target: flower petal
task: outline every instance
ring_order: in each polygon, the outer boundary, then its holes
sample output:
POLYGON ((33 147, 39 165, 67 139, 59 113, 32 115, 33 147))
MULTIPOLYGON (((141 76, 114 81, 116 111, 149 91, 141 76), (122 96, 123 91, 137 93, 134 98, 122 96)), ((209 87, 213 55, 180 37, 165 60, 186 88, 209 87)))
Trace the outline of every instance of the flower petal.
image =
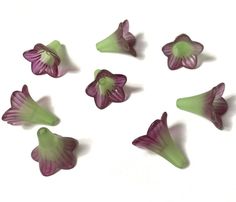
POLYGON ((225 89, 225 84, 223 83, 221 83, 219 84, 212 89, 213 95, 218 98, 219 96, 220 98, 223 94, 225 89))
POLYGON ((213 110, 210 118, 210 119, 215 126, 219 129, 223 129, 223 123, 220 115, 216 114, 213 110))
POLYGON ((154 140, 150 137, 146 135, 142 136, 141 136, 135 139, 132 143, 134 145, 141 148, 149 148, 154 145, 156 144, 155 140, 154 140))
POLYGON ((23 93, 25 97, 31 98, 30 94, 29 93, 28 86, 26 85, 25 84, 22 88, 22 93, 23 93))
POLYGON ((43 174, 41 175, 48 176, 55 174, 58 170, 59 172, 59 169, 56 162, 54 161, 40 159, 39 164, 41 173, 43 174))
POLYGON ((97 74, 96 77, 96 79, 94 80, 99 81, 101 78, 106 77, 113 77, 113 74, 107 70, 105 69, 100 70, 97 74))
POLYGON ((132 47, 130 47, 128 52, 135 57, 137 56, 137 54, 134 48, 132 47))
POLYGON ((33 73, 37 75, 41 75, 46 73, 47 65, 39 60, 38 60, 34 62, 32 62, 31 68, 33 73))
POLYGON ((129 46, 130 47, 134 46, 136 42, 136 39, 134 35, 129 32, 123 35, 124 39, 128 42, 129 46))
POLYGON ((31 156, 35 161, 39 162, 40 158, 38 147, 37 147, 32 151, 31 156))
POLYGON ((128 20, 125 20, 122 24, 121 22, 122 32, 123 30, 123 35, 127 34, 129 31, 129 24, 128 20))
POLYGON ((192 42, 193 48, 193 53, 194 55, 198 55, 203 51, 204 47, 201 43, 196 42, 192 42))
POLYGON ((109 92, 109 94, 108 94, 110 99, 111 99, 112 102, 123 102, 125 99, 125 94, 123 88, 118 87, 109 92))
POLYGON ((73 138, 68 137, 64 137, 63 139, 64 145, 64 149, 72 152, 73 151, 75 150, 79 143, 78 142, 78 141, 73 138))
POLYGON ((137 54, 135 50, 132 46, 133 46, 132 43, 133 43, 132 41, 130 45, 130 42, 125 40, 126 39, 120 39, 119 41, 119 45, 122 51, 120 52, 127 53, 128 53, 134 56, 138 55, 137 54))
POLYGON ((168 66, 171 70, 175 70, 180 68, 182 65, 182 59, 180 58, 175 57, 174 55, 170 55, 168 58, 168 66))
POLYGON ((98 108, 103 109, 107 107, 110 103, 109 97, 107 95, 103 95, 99 93, 98 92, 94 98, 95 102, 95 103, 98 108))
POLYGON ((159 141, 161 141, 160 138, 162 135, 166 135, 168 131, 167 124, 167 114, 165 111, 162 115, 161 120, 158 119, 153 122, 150 126, 148 130, 147 135, 153 139, 158 142, 159 141))
POLYGON ((161 117, 161 120, 164 126, 167 127, 167 112, 164 112, 161 117))
POLYGON ((228 105, 225 99, 221 97, 217 99, 214 99, 213 104, 212 103, 215 113, 219 115, 223 115, 228 109, 228 105))
POLYGON ((129 24, 128 20, 125 20, 122 24, 122 30, 123 34, 122 35, 126 42, 128 42, 129 46, 130 47, 134 46, 134 45, 136 41, 136 40, 135 36, 131 33, 129 31, 129 24))
POLYGON ((47 68, 46 67, 45 72, 49 74, 51 76, 55 78, 59 76, 58 75, 59 69, 58 71, 59 62, 56 62, 55 60, 54 64, 49 67, 48 65, 47 68))
POLYGON ((197 57, 194 55, 192 55, 188 57, 184 57, 182 60, 182 65, 187 68, 192 69, 196 68, 197 66, 197 57))
POLYGON ((12 107, 16 109, 20 109, 24 104, 26 100, 24 95, 19 91, 16 91, 12 93, 11 98, 11 103, 12 107))
POLYGON ((28 99, 31 98, 29 93, 27 85, 24 85, 22 89, 22 93, 21 91, 14 91, 11 96, 11 102, 12 108, 19 109, 23 106, 28 99))
POLYGON ((118 87, 123 87, 127 81, 127 77, 125 75, 119 74, 115 74, 113 77, 113 78, 115 81, 115 85, 120 86, 118 87))
POLYGON ((95 81, 91 83, 90 83, 86 89, 86 94, 92 97, 96 96, 97 92, 96 81, 95 81))
POLYGON ((71 151, 63 151, 65 152, 61 153, 60 159, 58 160, 60 165, 60 168, 63 169, 69 169, 73 168, 76 164, 76 158, 72 153, 71 151))
POLYGON ((19 111, 20 110, 13 109, 12 108, 8 109, 4 114, 3 113, 2 120, 5 121, 10 124, 15 125, 21 125, 23 123, 20 116, 19 111))
POLYGON ((189 36, 185 34, 180 34, 182 35, 177 36, 175 40, 175 42, 182 41, 188 41, 186 42, 191 41, 190 37, 189 36))
POLYGON ((58 62, 54 62, 54 64, 50 66, 46 64, 39 60, 38 60, 34 62, 32 62, 32 64, 31 68, 33 73, 37 75, 42 75, 47 73, 48 74, 53 77, 57 77, 58 73, 58 67, 59 63, 58 62))
POLYGON ((41 55, 39 51, 32 49, 33 50, 25 51, 23 54, 24 58, 29 61, 32 62, 39 60, 41 57, 41 55))
POLYGON ((168 56, 172 55, 172 51, 173 43, 174 42, 169 43, 164 46, 163 46, 162 50, 165 55, 168 56))

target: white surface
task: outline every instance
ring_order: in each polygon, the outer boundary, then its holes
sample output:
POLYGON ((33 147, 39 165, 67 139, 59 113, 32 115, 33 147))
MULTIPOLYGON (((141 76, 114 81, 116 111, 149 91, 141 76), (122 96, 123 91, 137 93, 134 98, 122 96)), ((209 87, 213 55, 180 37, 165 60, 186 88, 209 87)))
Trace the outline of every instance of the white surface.
POLYGON ((104 0, 94 1, 88 0, 84 1, 14 0, 0 2, 1 36, 1 61, 0 88, 1 96, 0 113, 3 114, 10 106, 10 95, 15 90, 20 90, 23 84, 27 84, 32 97, 36 100, 49 95, 55 113, 60 117, 61 123, 57 126, 48 128, 59 135, 74 137, 80 141, 82 148, 76 167, 68 171, 63 170, 50 177, 43 177, 40 173, 37 163, 31 159, 30 154, 33 148, 38 145, 36 133, 40 125, 29 129, 12 126, 0 121, 0 152, 1 164, 0 173, 1 201, 73 201, 92 202, 96 201, 109 202, 133 201, 138 202, 197 202, 201 201, 228 202, 236 202, 236 171, 236 135, 234 102, 236 90, 235 67, 235 21, 236 17, 234 1, 169 1, 132 1, 122 0, 116 1, 104 0), (181 139, 191 165, 183 170, 176 168, 160 157, 134 147, 131 143, 135 138, 146 133, 149 126, 155 119, 159 119, 164 111, 168 111, 168 123, 170 128, 179 123, 183 124, 181 139), (30 69, 30 63, 21 56, 24 51, 30 49, 38 42, 47 44, 56 38, 67 47, 69 56, 79 69, 78 73, 69 73, 57 80, 48 76, 35 76, 30 69), (230 111, 224 118, 226 130, 221 131, 215 128, 213 124, 202 118, 175 108, 175 102, 177 98, 205 92, 221 82, 225 82, 226 86, 224 97, 230 99, 230 111), (128 78, 128 85, 139 87, 144 89, 131 95, 128 100, 121 104, 112 104, 104 110, 97 109, 92 98, 85 95, 85 88, 93 79, 93 73, 96 68, 108 68, 111 72, 125 74, 128 78), (204 53, 213 56, 215 60, 205 62, 196 70, 181 69, 176 71, 170 71, 167 66, 167 59, 160 50, 164 44, 171 41, 180 33, 187 33, 192 39, 205 44, 204 53), (96 50, 95 44, 116 29, 119 22, 129 19, 131 32, 135 35, 140 35, 138 44, 141 44, 144 57, 140 59, 120 54, 102 54, 96 50))

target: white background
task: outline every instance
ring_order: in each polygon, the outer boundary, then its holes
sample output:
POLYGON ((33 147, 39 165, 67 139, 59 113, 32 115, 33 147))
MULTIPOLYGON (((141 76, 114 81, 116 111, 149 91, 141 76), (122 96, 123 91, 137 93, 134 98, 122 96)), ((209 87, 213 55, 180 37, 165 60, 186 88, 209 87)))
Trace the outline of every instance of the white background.
POLYGON ((84 1, 74 0, 61 1, 39 0, 9 0, 0 2, 0 20, 1 24, 0 45, 1 66, 0 81, 0 110, 1 116, 10 106, 10 96, 13 91, 22 89, 23 84, 27 84, 32 97, 36 100, 48 95, 54 111, 61 119, 60 124, 54 127, 47 127, 53 132, 78 139, 81 145, 76 168, 66 171, 62 170, 50 177, 42 176, 38 167, 38 163, 32 160, 30 155, 33 148, 37 146, 38 142, 36 133, 40 125, 25 129, 20 126, 12 126, 1 120, 0 125, 0 156, 1 160, 0 173, 0 201, 73 201, 92 202, 96 201, 109 202, 133 201, 138 202, 200 202, 236 202, 236 146, 235 101, 236 92, 235 65, 236 35, 235 22, 236 16, 234 0, 208 1, 204 0, 192 1, 172 0, 158 1, 104 0, 94 1, 88 0, 84 1), (180 170, 162 158, 133 146, 132 141, 137 137, 145 134, 149 126, 155 119, 159 119, 165 110, 168 114, 168 123, 175 140, 185 151, 190 162, 189 168, 180 170), (78 71, 69 73, 60 78, 55 79, 47 75, 37 76, 31 72, 30 63, 23 58, 22 53, 31 48, 38 42, 46 45, 56 39, 66 46, 70 59, 78 71), (224 82, 226 86, 224 97, 229 101, 229 111, 223 118, 226 130, 220 131, 206 119, 177 109, 175 103, 177 98, 198 94, 209 90, 220 82, 224 82), (93 99, 85 94, 85 88, 93 79, 93 71, 98 68, 105 68, 114 73, 119 73, 127 75, 130 97, 125 103, 113 104, 103 110, 96 108, 93 99), (201 57, 202 65, 196 70, 181 69, 174 71, 168 70, 167 59, 160 50, 164 44, 171 41, 181 33, 186 33, 194 40, 203 43, 205 48, 201 57), (117 29, 119 22, 129 19, 131 32, 138 37, 137 46, 138 58, 119 54, 99 53, 95 47, 96 43, 117 29))

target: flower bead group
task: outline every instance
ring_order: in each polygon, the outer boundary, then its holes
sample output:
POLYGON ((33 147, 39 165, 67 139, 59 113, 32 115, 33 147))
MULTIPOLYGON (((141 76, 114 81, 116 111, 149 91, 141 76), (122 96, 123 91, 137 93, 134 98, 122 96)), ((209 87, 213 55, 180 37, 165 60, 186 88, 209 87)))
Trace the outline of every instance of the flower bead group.
MULTIPOLYGON (((78 146, 78 141, 72 138, 64 137, 54 134, 44 127, 39 129, 38 132, 39 146, 34 149, 32 153, 32 157, 34 160, 39 162, 40 171, 44 176, 48 176, 52 175, 61 169, 70 169, 74 167, 76 163, 76 159, 77 155, 75 152, 78 146)), ((36 102, 32 99, 29 93, 27 85, 23 85, 22 91, 14 91, 11 96, 11 107, 2 115, 2 120, 7 122, 12 125, 31 125, 40 124, 53 126, 57 125, 60 121, 58 117, 41 106, 36 102)))
MULTIPOLYGON (((50 176, 62 169, 72 169, 76 165, 79 142, 75 139, 70 137, 64 137, 51 132, 48 128, 42 127, 37 131, 38 141, 38 146, 34 148, 31 154, 32 159, 39 163, 40 172, 45 176, 50 176)), ((178 168, 184 168, 188 166, 188 159, 172 138, 167 123, 167 113, 163 112, 161 119, 156 119, 150 126, 146 134, 133 140, 132 144, 137 147, 147 149, 161 156, 178 168)), ((2 115, 2 120, 12 125, 27 125, 40 124, 54 126, 60 122, 59 118, 51 112, 32 99, 27 86, 28 85, 24 85, 21 91, 14 91, 10 97, 11 107, 2 115)), ((225 87, 225 83, 221 83, 208 91, 194 96, 177 99, 176 104, 178 108, 202 116, 209 120, 219 129, 223 129, 222 115, 225 114, 228 109, 227 101, 222 97, 225 87)), ((105 109, 112 103, 121 103, 127 100, 124 88, 128 78, 122 74, 114 74, 105 69, 100 70, 96 70, 94 74, 94 80, 86 87, 85 91, 88 96, 93 97, 96 106, 100 109, 105 109)), ((47 74, 53 78, 57 78, 61 77, 59 68, 64 58, 63 46, 59 41, 55 40, 46 45, 39 43, 35 45, 33 49, 28 50, 23 53, 23 57, 31 63, 31 69, 34 75, 42 75, 47 74)), ((181 34, 175 38, 173 42, 168 43, 162 47, 162 51, 167 58, 167 64, 170 70, 175 70, 184 67, 190 69, 196 69, 198 66, 198 56, 202 53, 204 46, 200 43, 192 40, 185 34, 181 34)), ((119 24, 118 28, 110 35, 96 44, 97 50, 101 52, 107 52, 128 54, 134 56, 138 56, 134 47, 136 42, 135 36, 129 32, 129 22, 126 20, 119 24)))

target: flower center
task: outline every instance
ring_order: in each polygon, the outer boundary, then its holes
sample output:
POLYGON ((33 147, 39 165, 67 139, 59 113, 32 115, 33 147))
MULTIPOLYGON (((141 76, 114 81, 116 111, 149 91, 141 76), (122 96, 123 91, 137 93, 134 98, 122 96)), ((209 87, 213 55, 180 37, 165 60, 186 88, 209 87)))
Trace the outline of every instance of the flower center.
POLYGON ((182 57, 191 55, 192 53, 192 45, 188 42, 184 41, 180 41, 178 42, 173 46, 172 51, 174 55, 174 56, 178 57, 182 57))
POLYGON ((54 59, 51 54, 50 52, 44 51, 41 53, 41 61, 46 64, 48 65, 52 65, 54 61, 54 59))
POLYGON ((106 77, 99 79, 98 83, 100 92, 100 93, 104 95, 105 93, 106 95, 107 91, 111 91, 113 89, 114 85, 114 80, 109 77, 106 77))

